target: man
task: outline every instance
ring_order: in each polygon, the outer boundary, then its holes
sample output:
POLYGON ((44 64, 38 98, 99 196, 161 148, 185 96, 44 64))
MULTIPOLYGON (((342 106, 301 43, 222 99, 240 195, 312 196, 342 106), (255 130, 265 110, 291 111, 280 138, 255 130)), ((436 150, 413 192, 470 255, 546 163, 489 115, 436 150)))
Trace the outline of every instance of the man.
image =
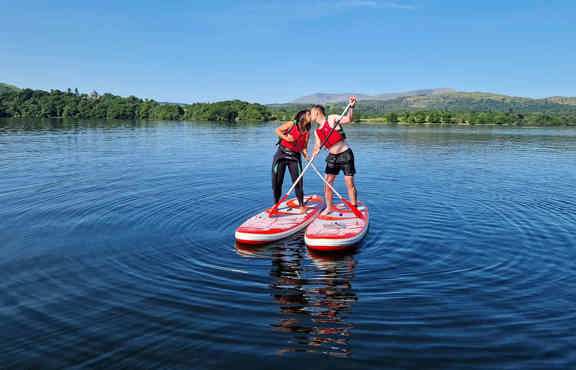
MULTIPOLYGON (((316 105, 311 108, 311 116, 312 122, 316 122, 319 126, 315 131, 315 145, 313 153, 316 155, 323 145, 330 153, 326 159, 325 180, 332 185, 337 175, 342 170, 344 174, 345 183, 347 188, 350 202, 355 206, 357 205, 357 192, 354 180, 354 176, 356 172, 353 153, 346 140, 346 136, 343 130, 342 125, 353 123, 353 111, 357 101, 356 96, 351 96, 349 99, 350 108, 345 116, 333 115, 326 116, 324 107, 320 105, 316 105)), ((327 186, 325 187, 326 209, 326 213, 333 211, 333 191, 327 186)))

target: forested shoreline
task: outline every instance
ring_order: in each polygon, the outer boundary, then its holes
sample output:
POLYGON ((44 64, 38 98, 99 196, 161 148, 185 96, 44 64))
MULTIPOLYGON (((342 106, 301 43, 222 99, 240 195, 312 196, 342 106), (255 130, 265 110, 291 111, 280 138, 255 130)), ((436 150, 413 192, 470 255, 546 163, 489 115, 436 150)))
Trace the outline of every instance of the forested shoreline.
MULTIPOLYGON (((354 114, 355 122, 361 122, 380 123, 393 125, 397 124, 402 125, 489 125, 526 126, 569 126, 576 125, 576 110, 561 112, 517 112, 512 110, 504 111, 466 111, 462 110, 454 111, 442 109, 427 110, 396 111, 384 113, 375 113, 363 108, 360 101, 354 114)), ((300 109, 307 108, 303 105, 291 106, 283 105, 272 108, 273 116, 280 120, 288 120, 300 109)), ((339 114, 345 106, 336 104, 326 106, 327 110, 332 113, 339 114)))
MULTIPOLYGON (((134 97, 122 97, 110 94, 79 93, 77 89, 64 91, 56 90, 49 91, 13 88, 0 93, 0 117, 13 118, 36 118, 130 120, 175 120, 220 121, 225 122, 248 121, 260 122, 278 120, 289 120, 297 110, 306 108, 306 105, 287 105, 269 106, 236 100, 208 103, 183 104, 161 103, 153 100, 134 97)), ((360 103, 354 117, 358 121, 391 124, 421 125, 426 124, 457 125, 461 124, 472 125, 554 126, 576 125, 576 109, 557 112, 531 112, 509 110, 505 111, 475 111, 439 109, 390 112, 374 111, 370 106, 364 107, 360 103)), ((342 104, 327 105, 328 112, 339 113, 342 109, 342 104)))
POLYGON ((23 118, 49 118, 82 119, 165 120, 197 120, 234 122, 235 121, 267 121, 273 119, 269 110, 266 106, 236 100, 213 103, 178 104, 162 103, 147 99, 140 99, 134 96, 122 97, 109 94, 99 94, 95 92, 88 94, 80 94, 77 89, 64 91, 54 90, 48 92, 40 90, 23 89, 16 91, 11 91, 0 94, 0 117, 23 118))
POLYGON ((419 125, 428 124, 451 125, 494 125, 517 126, 569 126, 576 125, 576 112, 572 113, 525 113, 503 112, 462 112, 440 111, 414 111, 412 112, 392 112, 382 116, 378 117, 365 118, 359 117, 357 121, 364 122, 369 122, 393 124, 419 125))

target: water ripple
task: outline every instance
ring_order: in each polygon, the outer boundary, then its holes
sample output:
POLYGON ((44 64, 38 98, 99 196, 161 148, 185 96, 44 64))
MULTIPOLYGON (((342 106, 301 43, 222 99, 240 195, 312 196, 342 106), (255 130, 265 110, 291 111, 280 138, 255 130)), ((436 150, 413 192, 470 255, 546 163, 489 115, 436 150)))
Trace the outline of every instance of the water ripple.
MULTIPOLYGON (((575 368, 576 314, 572 308, 576 300, 576 195, 573 188, 576 131, 554 130, 407 129, 364 126, 349 129, 358 161, 358 194, 371 208, 370 232, 356 252, 336 255, 316 254, 307 250, 300 234, 270 245, 257 248, 234 243, 233 231, 241 222, 270 204, 269 167, 273 150, 272 125, 223 126, 219 124, 158 122, 144 125, 124 123, 106 129, 95 123, 65 127, 33 125, 0 129, 0 236, 0 361, 5 368, 235 368, 241 362, 251 368, 440 368, 444 369, 575 368)), ((307 191, 320 191, 322 182, 312 176, 306 178, 307 191)))

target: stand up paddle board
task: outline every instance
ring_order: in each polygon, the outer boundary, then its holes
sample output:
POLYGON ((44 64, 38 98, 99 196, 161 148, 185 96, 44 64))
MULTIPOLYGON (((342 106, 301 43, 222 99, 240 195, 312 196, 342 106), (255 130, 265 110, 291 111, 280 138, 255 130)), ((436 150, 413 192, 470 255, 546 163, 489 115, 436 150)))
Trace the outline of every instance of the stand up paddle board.
POLYGON ((335 206, 334 210, 327 214, 320 214, 308 227, 305 233, 305 242, 309 249, 316 251, 342 251, 352 249, 367 234, 369 223, 369 214, 368 209, 364 204, 360 202, 357 208, 365 217, 363 218, 357 217, 344 203, 340 203, 335 206))
POLYGON ((306 212, 304 213, 299 210, 299 204, 296 198, 285 201, 273 212, 268 209, 250 218, 236 229, 235 235, 236 239, 239 243, 246 244, 259 245, 268 243, 288 237, 308 226, 319 214, 324 208, 324 203, 323 198, 317 195, 313 195, 304 197, 305 201, 306 212))

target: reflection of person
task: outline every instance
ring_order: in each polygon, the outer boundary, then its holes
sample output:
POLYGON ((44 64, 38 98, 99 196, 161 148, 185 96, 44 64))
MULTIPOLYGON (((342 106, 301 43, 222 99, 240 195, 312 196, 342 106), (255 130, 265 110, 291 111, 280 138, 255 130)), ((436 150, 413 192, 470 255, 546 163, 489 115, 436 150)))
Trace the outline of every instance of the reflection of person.
MULTIPOLYGON (((306 337, 312 330, 309 323, 306 323, 307 317, 306 309, 309 305, 305 293, 304 285, 305 283, 301 276, 302 264, 303 255, 300 248, 293 249, 287 246, 282 246, 273 256, 270 274, 271 279, 270 286, 272 290, 272 295, 275 301, 279 304, 282 317, 275 327, 280 331, 293 333, 297 336, 302 336, 306 337)), ((291 352, 296 349, 286 348, 279 351, 282 352, 291 352)))
POLYGON ((351 286, 351 280, 355 262, 352 256, 342 256, 338 258, 332 258, 310 255, 315 264, 319 269, 319 273, 309 280, 302 275, 304 259, 300 248, 291 248, 287 246, 282 246, 278 253, 274 253, 271 272, 272 281, 270 285, 274 299, 279 304, 283 317, 276 326, 281 331, 293 333, 295 337, 290 346, 281 350, 280 353, 297 351, 322 352, 333 356, 346 357, 350 355, 349 342, 351 325, 347 323, 342 316, 342 312, 347 311, 357 298, 351 286))
MULTIPOLYGON (((307 149, 309 137, 310 121, 310 113, 307 109, 296 113, 293 121, 286 122, 276 129, 276 133, 279 138, 279 143, 278 148, 273 160, 272 171, 272 184, 275 201, 276 204, 280 199, 282 194, 282 188, 286 167, 288 167, 293 182, 298 178, 302 170, 301 153, 306 159, 308 158, 307 149)), ((303 182, 301 178, 295 189, 302 213, 306 210, 304 206, 304 195, 303 182)))
POLYGON ((352 304, 357 301, 357 297, 351 285, 351 281, 356 264, 352 255, 346 255, 335 257, 329 257, 320 255, 310 254, 316 266, 324 272, 321 279, 323 286, 311 291, 315 295, 309 295, 312 305, 318 309, 311 311, 315 329, 311 337, 310 346, 319 348, 323 352, 333 356, 346 357, 351 353, 349 345, 351 325, 345 321, 342 314, 349 310, 352 304), (323 350, 324 345, 327 349, 323 350))
MULTIPOLYGON (((325 108, 320 105, 316 105, 311 108, 311 119, 319 125, 315 132, 315 145, 313 154, 316 155, 320 150, 323 142, 329 153, 326 160, 325 178, 328 183, 333 184, 341 169, 344 174, 345 183, 347 188, 350 201, 355 207, 357 204, 357 190, 354 182, 355 168, 354 155, 346 140, 346 136, 341 125, 345 124, 349 124, 353 122, 353 110, 356 104, 357 100, 355 96, 351 96, 349 99, 350 108, 346 116, 332 115, 326 117, 325 108)), ((325 187, 326 207, 326 214, 333 210, 333 192, 329 187, 325 187)))
POLYGON ((270 281, 271 295, 280 308, 281 317, 277 324, 273 325, 278 331, 289 333, 293 336, 286 347, 280 349, 277 353, 296 352, 318 352, 338 357, 346 357, 350 355, 350 341, 352 325, 347 322, 345 315, 358 299, 351 284, 356 264, 353 254, 333 256, 318 255, 311 252, 308 255, 317 269, 304 268, 305 252, 299 243, 284 242, 261 249, 237 244, 236 249, 241 256, 253 258, 271 258, 270 281))

